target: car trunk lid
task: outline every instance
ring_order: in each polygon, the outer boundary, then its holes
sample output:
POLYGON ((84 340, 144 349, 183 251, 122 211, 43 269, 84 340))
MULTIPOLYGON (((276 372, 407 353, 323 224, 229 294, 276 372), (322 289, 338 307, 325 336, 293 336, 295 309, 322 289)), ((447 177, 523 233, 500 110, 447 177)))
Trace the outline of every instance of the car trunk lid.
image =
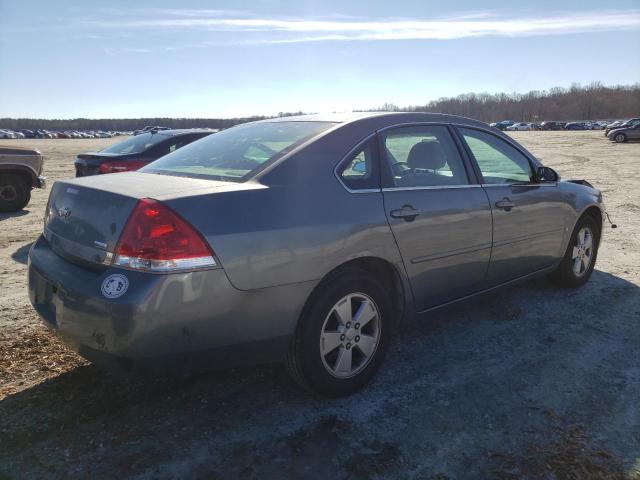
POLYGON ((56 182, 52 188, 45 219, 44 234, 55 252, 73 262, 95 267, 110 264, 116 245, 128 218, 140 198, 150 198, 160 200, 177 196, 192 195, 201 192, 213 192, 238 187, 235 183, 131 172, 127 173, 103 175, 56 182))

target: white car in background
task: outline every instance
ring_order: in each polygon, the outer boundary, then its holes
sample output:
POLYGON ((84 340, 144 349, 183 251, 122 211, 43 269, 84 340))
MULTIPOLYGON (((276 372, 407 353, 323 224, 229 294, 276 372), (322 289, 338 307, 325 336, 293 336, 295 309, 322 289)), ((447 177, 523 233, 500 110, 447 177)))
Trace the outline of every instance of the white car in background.
POLYGON ((533 130, 533 129, 530 123, 519 122, 505 128, 508 131, 528 131, 533 130))
POLYGON ((12 132, 8 130, 0 129, 0 139, 12 139, 16 138, 15 134, 12 132))

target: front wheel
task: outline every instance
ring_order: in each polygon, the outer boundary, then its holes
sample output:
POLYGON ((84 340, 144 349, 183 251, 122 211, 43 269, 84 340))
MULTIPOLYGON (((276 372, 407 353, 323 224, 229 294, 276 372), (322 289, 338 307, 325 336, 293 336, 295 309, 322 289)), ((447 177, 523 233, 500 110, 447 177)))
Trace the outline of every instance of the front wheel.
POLYGON ((288 355, 287 366, 289 372, 296 382, 309 391, 326 397, 342 397, 360 390, 375 374, 382 362, 386 352, 390 336, 392 312, 391 302, 388 294, 378 281, 365 272, 358 269, 348 269, 332 275, 322 282, 313 294, 303 312, 288 355))
POLYGON ((624 143, 627 139, 626 135, 622 133, 619 133, 614 136, 614 138, 615 142, 620 143, 624 143))
POLYGON ((593 271, 596 260, 600 236, 600 229, 593 217, 589 215, 585 215, 578 222, 574 229, 568 246, 562 261, 554 272, 551 273, 550 278, 556 285, 566 288, 576 288, 581 286, 587 282, 593 271))

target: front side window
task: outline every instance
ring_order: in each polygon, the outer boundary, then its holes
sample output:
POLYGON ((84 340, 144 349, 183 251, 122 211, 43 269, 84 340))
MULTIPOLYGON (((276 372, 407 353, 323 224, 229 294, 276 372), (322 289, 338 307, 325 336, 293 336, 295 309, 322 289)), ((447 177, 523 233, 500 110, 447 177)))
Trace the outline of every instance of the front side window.
POLYGON ((462 159, 447 128, 443 126, 417 126, 397 128, 386 132, 382 135, 383 155, 391 180, 391 187, 423 187, 465 185, 469 183, 462 159))
POLYGON ((459 129, 481 172, 485 184, 498 184, 527 183, 531 181, 533 174, 531 166, 527 157, 507 142, 491 134, 474 129, 460 128, 459 129))
POLYGON ((339 175, 343 183, 350 189, 355 190, 379 188, 379 176, 377 173, 377 167, 375 159, 375 151, 374 144, 371 140, 367 145, 346 159, 341 165, 338 170, 339 175))
POLYGON ((258 171, 265 163, 277 160, 300 145, 333 126, 331 122, 307 122, 283 121, 281 122, 257 122, 240 125, 211 135, 178 149, 159 159, 140 170, 144 172, 228 181, 244 181, 258 171))

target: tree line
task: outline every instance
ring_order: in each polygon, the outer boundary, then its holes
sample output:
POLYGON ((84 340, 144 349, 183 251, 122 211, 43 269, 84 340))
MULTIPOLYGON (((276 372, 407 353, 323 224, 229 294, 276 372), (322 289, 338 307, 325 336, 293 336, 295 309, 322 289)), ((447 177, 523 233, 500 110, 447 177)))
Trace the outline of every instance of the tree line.
POLYGON ((421 106, 398 107, 392 104, 385 104, 375 111, 399 111, 444 113, 464 116, 487 122, 493 122, 507 119, 516 121, 531 122, 549 120, 565 121, 572 120, 595 120, 618 119, 640 116, 640 83, 629 85, 604 86, 598 81, 585 86, 574 84, 569 88, 556 87, 543 91, 536 90, 525 93, 498 94, 482 93, 469 93, 450 98, 441 98, 421 106))
MULTIPOLYGON (((570 88, 557 87, 542 91, 536 90, 525 93, 469 93, 450 98, 441 98, 423 105, 401 107, 387 103, 370 111, 397 111, 445 113, 464 116, 487 122, 499 121, 506 119, 526 122, 550 120, 566 121, 571 120, 597 120, 636 117, 640 115, 640 83, 629 85, 604 86, 599 81, 588 85, 572 84, 570 88)), ((225 119, 217 118, 161 118, 115 119, 89 119, 85 118, 61 119, 0 118, 0 127, 12 130, 43 128, 49 130, 82 130, 131 131, 148 125, 175 128, 204 128, 223 129, 241 123, 268 118, 264 116, 225 119)), ((301 112, 282 112, 277 115, 283 117, 305 113, 301 112)))

